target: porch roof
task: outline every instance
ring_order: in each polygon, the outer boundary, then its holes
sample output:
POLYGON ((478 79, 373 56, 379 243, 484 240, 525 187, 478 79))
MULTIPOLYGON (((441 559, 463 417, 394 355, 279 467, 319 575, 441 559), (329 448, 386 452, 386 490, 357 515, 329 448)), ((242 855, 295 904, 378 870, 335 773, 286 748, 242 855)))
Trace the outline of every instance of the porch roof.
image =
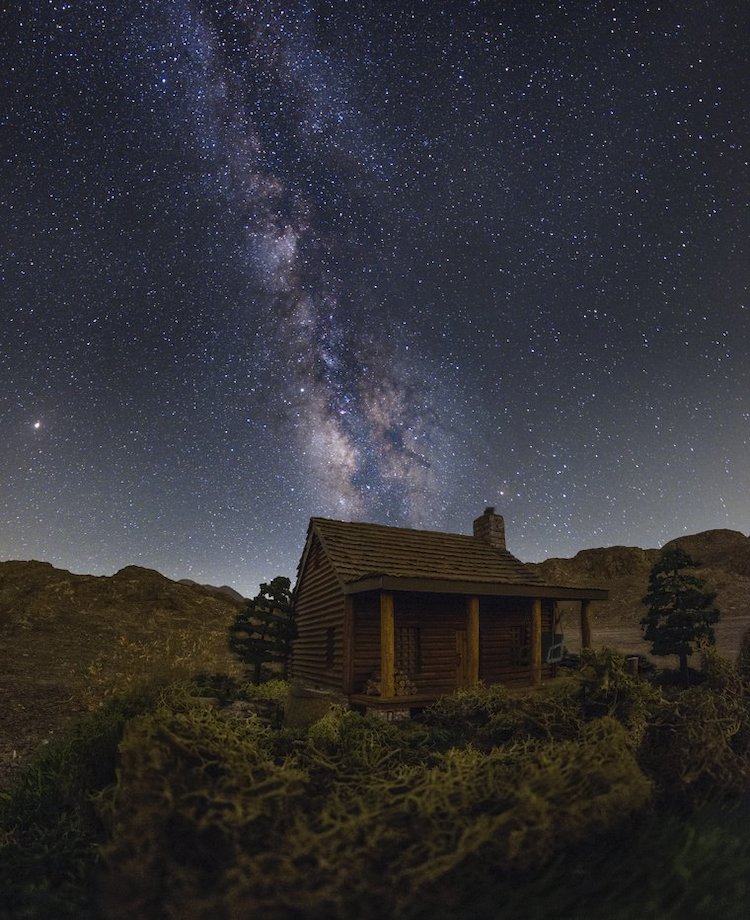
POLYGON ((382 575, 371 575, 345 584, 343 590, 346 595, 357 594, 380 590, 422 593, 460 594, 478 596, 538 597, 557 600, 608 600, 609 594, 607 589, 579 586, 555 586, 538 582, 534 584, 502 583, 431 578, 413 578, 382 575))

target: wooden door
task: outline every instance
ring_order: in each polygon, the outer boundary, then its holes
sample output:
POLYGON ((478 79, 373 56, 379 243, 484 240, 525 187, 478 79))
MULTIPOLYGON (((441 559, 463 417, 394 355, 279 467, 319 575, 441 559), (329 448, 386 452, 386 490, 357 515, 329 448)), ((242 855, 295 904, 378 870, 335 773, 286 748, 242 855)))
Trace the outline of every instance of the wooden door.
POLYGON ((456 685, 458 689, 469 686, 469 667, 468 669, 469 657, 468 636, 466 630, 456 630, 456 685))

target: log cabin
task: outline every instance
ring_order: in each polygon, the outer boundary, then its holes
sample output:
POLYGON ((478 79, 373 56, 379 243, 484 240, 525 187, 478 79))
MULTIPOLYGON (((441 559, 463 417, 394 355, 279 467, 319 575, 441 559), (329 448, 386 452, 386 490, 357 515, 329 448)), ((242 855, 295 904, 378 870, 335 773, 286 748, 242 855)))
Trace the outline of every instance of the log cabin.
POLYGON ((538 685, 554 676, 563 648, 557 613, 557 600, 581 601, 581 646, 590 647, 589 607, 592 601, 608 599, 608 591, 597 588, 549 585, 506 549, 504 519, 489 507, 473 523, 473 536, 318 518, 311 518, 293 597, 298 633, 293 645, 290 676, 301 685, 340 693, 354 708, 375 712, 386 718, 400 718, 457 689, 482 683, 512 686, 538 685))

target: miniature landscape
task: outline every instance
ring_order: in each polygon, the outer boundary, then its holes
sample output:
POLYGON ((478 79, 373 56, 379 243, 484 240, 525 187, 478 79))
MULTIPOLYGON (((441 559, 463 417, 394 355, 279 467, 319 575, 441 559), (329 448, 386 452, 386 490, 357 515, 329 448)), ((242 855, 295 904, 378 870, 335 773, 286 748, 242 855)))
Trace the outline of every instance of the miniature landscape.
MULTIPOLYGON (((594 648, 612 647, 624 654, 647 654, 648 649, 643 640, 640 621, 644 611, 641 600, 646 591, 649 571, 662 550, 633 547, 609 547, 584 550, 571 559, 549 559, 541 563, 530 565, 549 583, 572 584, 604 587, 609 590, 609 600, 593 606, 592 629, 594 648)), ((695 572, 717 592, 716 603, 721 611, 721 619, 715 628, 717 649, 732 660, 738 655, 743 636, 750 628, 750 538, 737 531, 718 529, 678 538, 667 543, 660 549, 681 548, 700 564, 695 572)), ((566 646, 576 653, 580 647, 580 635, 575 612, 569 611, 563 622, 566 646)))
MULTIPOLYGON (((173 582, 150 570, 129 567, 111 578, 71 575, 41 563, 0 563, 4 728, 2 743, 4 793, 0 797, 0 888, 5 896, 4 917, 204 918, 455 917, 675 918, 743 916, 750 890, 746 869, 750 851, 750 643, 741 641, 749 622, 750 539, 730 531, 713 531, 672 542, 701 561, 698 574, 717 591, 717 645, 692 655, 689 687, 669 678, 676 662, 661 658, 657 674, 633 675, 620 652, 646 655, 648 647, 639 636, 647 579, 659 551, 617 547, 538 564, 548 582, 598 585, 611 591, 594 618, 595 649, 540 689, 471 688, 441 699, 411 721, 396 723, 358 715, 323 699, 307 701, 267 669, 259 686, 248 682, 247 670, 230 650, 226 635, 244 603, 225 590, 173 582)), ((571 612, 565 642, 578 634, 571 612)))
POLYGON ((239 665, 227 647, 227 629, 243 602, 220 589, 182 584, 169 580, 155 571, 130 565, 111 577, 75 575, 42 562, 0 562, 0 704, 3 714, 3 728, 0 734, 0 785, 7 781, 39 746, 55 737, 70 720, 98 708, 106 699, 123 694, 151 680, 165 677, 182 678, 202 669, 239 674, 239 665))

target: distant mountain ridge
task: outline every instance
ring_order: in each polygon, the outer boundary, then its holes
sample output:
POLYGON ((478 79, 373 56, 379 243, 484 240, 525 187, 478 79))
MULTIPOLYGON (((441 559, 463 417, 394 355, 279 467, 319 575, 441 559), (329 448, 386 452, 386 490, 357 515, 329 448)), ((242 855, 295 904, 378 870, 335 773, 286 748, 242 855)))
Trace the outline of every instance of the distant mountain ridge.
POLYGON ((235 600, 244 604, 247 599, 229 585, 216 586, 198 583, 190 579, 180 579, 177 583, 201 588, 210 593, 215 594, 224 594, 235 600))
MULTIPOLYGON (((714 529, 673 539, 659 549, 619 546, 582 550, 570 559, 554 558, 530 565, 546 582, 554 584, 574 584, 607 588, 610 593, 609 601, 595 604, 593 610, 594 643, 600 645, 610 638, 624 651, 645 651, 646 647, 640 638, 639 622, 646 610, 640 601, 646 592, 650 569, 663 549, 679 547, 700 564, 695 573, 717 592, 716 603, 723 615, 716 631, 719 651, 732 657, 737 653, 743 632, 750 627, 750 538, 737 531, 725 529, 714 529)), ((574 609, 567 607, 566 634, 573 639, 577 628, 574 609)))

